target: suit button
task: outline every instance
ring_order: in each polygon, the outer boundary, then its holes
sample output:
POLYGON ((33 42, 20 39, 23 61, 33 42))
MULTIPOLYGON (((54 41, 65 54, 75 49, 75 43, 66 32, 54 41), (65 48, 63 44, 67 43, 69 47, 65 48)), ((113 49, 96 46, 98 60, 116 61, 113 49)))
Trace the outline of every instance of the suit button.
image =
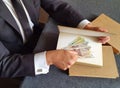
POLYGON ((42 72, 42 69, 37 69, 37 72, 42 72))

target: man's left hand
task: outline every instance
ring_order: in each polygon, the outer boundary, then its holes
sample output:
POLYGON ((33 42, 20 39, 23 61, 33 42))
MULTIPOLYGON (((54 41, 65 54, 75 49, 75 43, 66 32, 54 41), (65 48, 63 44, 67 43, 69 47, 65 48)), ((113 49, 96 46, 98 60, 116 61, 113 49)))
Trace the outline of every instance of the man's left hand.
MULTIPOLYGON (((108 32, 108 30, 103 28, 97 27, 95 27, 90 23, 88 24, 83 28, 86 29, 96 31, 104 32, 108 32)), ((98 40, 100 42, 103 44, 107 43, 110 39, 110 37, 108 36, 104 37, 99 37, 98 40)))

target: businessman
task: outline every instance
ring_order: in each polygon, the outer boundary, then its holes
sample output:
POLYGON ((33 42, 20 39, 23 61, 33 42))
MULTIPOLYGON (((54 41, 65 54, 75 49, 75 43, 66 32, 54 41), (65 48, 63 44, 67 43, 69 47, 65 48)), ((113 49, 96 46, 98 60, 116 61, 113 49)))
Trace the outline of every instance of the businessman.
MULTIPOLYGON (((34 76, 42 74, 48 74, 50 65, 54 65, 59 68, 63 70, 65 70, 69 68, 74 64, 77 59, 78 55, 77 52, 70 50, 57 50, 43 51, 39 50, 38 52, 35 52, 34 49, 36 47, 38 39, 42 32, 43 28, 39 22, 39 17, 41 13, 39 11, 40 7, 47 11, 50 16, 57 22, 62 25, 67 26, 82 28, 84 28, 90 30, 101 31, 105 32, 107 30, 97 27, 93 27, 91 23, 86 19, 85 19, 67 3, 61 0, 0 0, 0 77, 17 77, 30 76, 34 76)), ((107 37, 101 37, 97 40, 103 43, 105 43, 111 38, 107 37)))

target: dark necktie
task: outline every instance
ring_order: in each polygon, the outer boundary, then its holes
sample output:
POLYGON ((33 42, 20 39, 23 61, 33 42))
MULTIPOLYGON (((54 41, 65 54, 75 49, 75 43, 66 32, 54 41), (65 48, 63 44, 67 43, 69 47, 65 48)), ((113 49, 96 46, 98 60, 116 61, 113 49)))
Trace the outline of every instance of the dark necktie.
POLYGON ((27 42, 28 38, 29 39, 32 34, 32 31, 29 24, 26 14, 24 10, 20 1, 21 0, 11 0, 13 6, 15 10, 20 23, 21 23, 25 36, 27 42))

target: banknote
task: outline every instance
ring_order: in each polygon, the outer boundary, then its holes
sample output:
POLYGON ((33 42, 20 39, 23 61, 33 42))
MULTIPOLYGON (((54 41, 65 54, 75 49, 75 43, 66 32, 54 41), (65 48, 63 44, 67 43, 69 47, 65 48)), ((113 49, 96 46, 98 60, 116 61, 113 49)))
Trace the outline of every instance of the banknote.
POLYGON ((90 43, 88 42, 83 38, 79 36, 80 37, 75 38, 70 44, 67 45, 69 46, 64 47, 64 49, 69 50, 73 50, 77 52, 78 52, 79 57, 82 58, 86 58, 89 57, 87 58, 94 57, 92 54, 90 48, 91 50, 91 46, 87 45, 90 43))

